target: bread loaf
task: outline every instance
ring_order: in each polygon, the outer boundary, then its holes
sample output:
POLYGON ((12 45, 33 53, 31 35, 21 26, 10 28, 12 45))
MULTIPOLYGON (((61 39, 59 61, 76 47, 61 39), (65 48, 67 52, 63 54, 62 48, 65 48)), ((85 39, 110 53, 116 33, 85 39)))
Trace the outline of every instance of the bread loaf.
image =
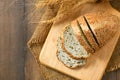
POLYGON ((89 53, 93 53, 94 51, 93 52, 92 48, 96 51, 100 49, 103 46, 114 36, 117 31, 118 26, 119 22, 118 24, 119 20, 118 17, 109 13, 104 12, 106 13, 97 12, 99 13, 95 12, 97 13, 91 13, 84 15, 86 18, 95 36, 98 41, 99 45, 96 42, 89 28, 88 27, 88 26, 85 21, 84 17, 82 16, 75 20, 71 22, 71 25, 77 37, 84 47, 89 53), (86 39, 85 41, 79 29, 77 23, 77 19, 84 33, 87 38, 87 39, 90 43, 92 47, 90 47, 90 45, 85 44, 85 42, 87 43, 86 39))

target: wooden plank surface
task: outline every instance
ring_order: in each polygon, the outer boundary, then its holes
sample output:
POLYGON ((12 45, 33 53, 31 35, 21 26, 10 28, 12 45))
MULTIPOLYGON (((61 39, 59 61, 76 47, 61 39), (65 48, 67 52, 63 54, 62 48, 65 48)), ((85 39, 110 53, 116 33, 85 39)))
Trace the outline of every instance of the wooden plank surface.
POLYGON ((25 58, 26 48, 25 43, 26 45, 25 32, 25 25, 23 24, 24 22, 23 23, 24 17, 24 0, 0 0, 0 80, 24 80, 25 77, 24 72, 24 68, 25 58))
MULTIPOLYGON (((27 23, 27 27, 26 25, 27 29, 27 42, 29 40, 34 31, 37 26, 40 19, 39 14, 40 16, 41 11, 38 9, 37 11, 35 4, 37 4, 37 2, 41 1, 39 0, 25 0, 25 6, 26 10, 25 15, 27 23)), ((32 54, 28 49, 27 51, 25 63, 25 80, 44 80, 42 74, 41 76, 39 65, 37 64, 35 59, 32 54)))

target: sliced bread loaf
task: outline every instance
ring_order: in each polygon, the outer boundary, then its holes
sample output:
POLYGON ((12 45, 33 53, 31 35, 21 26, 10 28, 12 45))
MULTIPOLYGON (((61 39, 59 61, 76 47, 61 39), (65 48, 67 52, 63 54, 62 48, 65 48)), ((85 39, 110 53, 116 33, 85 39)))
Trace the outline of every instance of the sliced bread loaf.
POLYGON ((65 29, 63 33, 63 49, 72 57, 76 59, 85 58, 89 57, 89 53, 87 51, 84 47, 85 46, 81 45, 81 41, 80 43, 78 39, 76 36, 72 27, 70 26, 72 25, 67 25, 69 26, 65 27, 65 29))
POLYGON ((73 29, 75 33, 75 34, 77 37, 82 46, 84 46, 84 47, 87 51, 89 53, 94 53, 94 51, 96 51, 100 49, 100 47, 104 46, 115 34, 117 32, 117 28, 119 27, 119 21, 118 17, 109 13, 103 12, 105 13, 97 12, 96 13, 92 13, 86 14, 71 22, 71 26, 73 29), (78 23, 76 22, 79 22, 79 24, 84 34, 84 37, 83 35, 78 27, 78 23), (116 24, 117 22, 118 24, 116 24), (86 36, 86 40, 85 38, 86 36))
POLYGON ((88 53, 94 53, 92 52, 96 51, 106 44, 115 34, 116 33, 119 26, 120 26, 119 22, 119 18, 116 16, 105 12, 103 13, 98 12, 100 13, 95 12, 97 13, 90 13, 80 17, 77 19, 71 22, 71 25, 69 25, 66 27, 65 28, 62 35, 62 38, 59 38, 58 41, 58 50, 57 55, 58 59, 62 62, 68 67, 74 68, 80 66, 85 65, 86 61, 85 58, 88 58, 90 54, 88 53))
POLYGON ((58 38, 58 42, 57 47, 58 47, 57 56, 60 61, 66 66, 70 68, 74 68, 85 65, 86 64, 86 60, 84 59, 80 59, 78 60, 74 59, 67 54, 68 53, 64 51, 62 47, 62 39, 60 38, 58 38))

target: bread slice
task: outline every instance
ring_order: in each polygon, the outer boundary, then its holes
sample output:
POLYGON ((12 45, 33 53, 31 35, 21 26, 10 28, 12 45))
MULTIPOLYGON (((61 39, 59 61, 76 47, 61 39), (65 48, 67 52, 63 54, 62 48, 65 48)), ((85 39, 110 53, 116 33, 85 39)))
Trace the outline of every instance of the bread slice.
POLYGON ((62 45, 62 39, 60 38, 58 38, 58 42, 57 47, 58 47, 57 56, 60 61, 66 66, 70 68, 74 68, 85 65, 86 64, 86 60, 84 59, 80 59, 78 60, 74 59, 67 54, 67 52, 63 50, 62 45))
POLYGON ((79 42, 78 38, 76 36, 72 27, 70 26, 72 25, 67 25, 69 26, 65 27, 65 29, 63 33, 63 47, 66 52, 72 57, 78 59, 82 58, 86 58, 89 57, 89 54, 83 46, 82 44, 81 46, 81 42, 79 42))

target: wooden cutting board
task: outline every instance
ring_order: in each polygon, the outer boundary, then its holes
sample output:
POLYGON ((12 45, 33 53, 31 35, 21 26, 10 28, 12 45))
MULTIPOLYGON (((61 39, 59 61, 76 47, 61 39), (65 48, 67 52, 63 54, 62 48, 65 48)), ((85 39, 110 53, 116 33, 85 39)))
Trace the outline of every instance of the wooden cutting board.
POLYGON ((40 55, 39 59, 41 63, 45 65, 61 72, 68 75, 73 77, 77 79, 84 80, 101 80, 102 77, 109 61, 112 54, 114 50, 115 46, 117 43, 119 37, 119 33, 120 33, 119 31, 107 44, 94 54, 90 56, 91 57, 87 60, 87 64, 84 66, 78 69, 72 69, 68 68, 58 60, 56 56, 57 48, 57 40, 60 35, 61 31, 65 25, 68 23, 63 23, 65 24, 58 25, 54 25, 51 29, 44 45, 40 54, 40 55))

